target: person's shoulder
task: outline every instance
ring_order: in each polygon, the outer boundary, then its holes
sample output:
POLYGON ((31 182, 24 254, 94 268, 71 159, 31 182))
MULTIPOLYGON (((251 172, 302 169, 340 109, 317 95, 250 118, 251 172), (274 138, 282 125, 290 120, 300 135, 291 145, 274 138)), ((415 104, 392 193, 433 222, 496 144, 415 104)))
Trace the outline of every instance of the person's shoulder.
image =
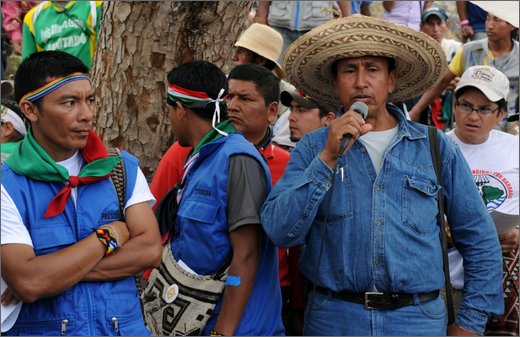
POLYGON ((518 147, 520 143, 520 139, 518 135, 514 135, 509 133, 498 130, 491 130, 490 135, 492 137, 498 141, 507 143, 512 145, 518 147))
POLYGON ((275 156, 279 157, 283 159, 287 159, 287 161, 290 157, 290 155, 289 151, 288 151, 276 144, 272 144, 273 146, 273 151, 275 155, 275 156))
POLYGON ((481 49, 485 48, 488 44, 488 40, 486 37, 485 39, 477 40, 468 42, 464 44, 463 45, 464 50, 470 50, 481 49))
POLYGON ((133 165, 138 166, 139 164, 139 159, 135 156, 131 154, 125 150, 121 149, 122 150, 119 150, 120 155, 125 162, 125 163, 129 163, 133 165))
POLYGON ((42 11, 42 10, 50 7, 51 3, 50 1, 43 1, 43 2, 35 6, 28 10, 28 11, 24 17, 23 22, 28 25, 32 25, 33 22, 35 18, 36 13, 38 13, 42 11))

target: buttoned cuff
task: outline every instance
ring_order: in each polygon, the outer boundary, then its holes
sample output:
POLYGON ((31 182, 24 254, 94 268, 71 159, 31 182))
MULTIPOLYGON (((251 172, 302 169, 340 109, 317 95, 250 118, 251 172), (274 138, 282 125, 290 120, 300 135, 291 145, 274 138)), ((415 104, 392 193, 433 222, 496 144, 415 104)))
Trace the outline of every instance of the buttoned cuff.
POLYGON ((456 324, 462 328, 477 334, 482 335, 484 334, 485 329, 488 319, 487 315, 483 314, 478 311, 471 309, 461 309, 456 319, 456 324))

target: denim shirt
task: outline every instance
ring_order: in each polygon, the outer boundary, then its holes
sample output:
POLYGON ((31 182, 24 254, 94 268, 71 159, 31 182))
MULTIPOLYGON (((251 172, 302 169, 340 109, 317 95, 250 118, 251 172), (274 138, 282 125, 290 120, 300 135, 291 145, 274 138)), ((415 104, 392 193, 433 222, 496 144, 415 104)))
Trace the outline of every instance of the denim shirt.
MULTIPOLYGON (((335 291, 346 290, 357 292, 369 291, 423 293, 441 289, 444 285, 441 243, 439 237, 437 194, 439 188, 431 157, 427 126, 405 120, 403 112, 393 105, 387 105, 387 109, 398 121, 398 132, 385 151, 381 172, 377 175, 366 148, 358 140, 340 160, 335 170, 331 170, 319 156, 326 143, 329 128, 322 128, 305 136, 297 143, 284 174, 270 193, 262 208, 262 224, 275 245, 288 247, 303 243, 300 270, 312 282, 335 291)), ((487 318, 503 313, 502 256, 496 230, 476 187, 470 170, 457 146, 443 134, 439 132, 445 208, 454 242, 463 256, 465 263, 465 294, 457 320, 460 326, 474 332, 483 333, 487 318)))

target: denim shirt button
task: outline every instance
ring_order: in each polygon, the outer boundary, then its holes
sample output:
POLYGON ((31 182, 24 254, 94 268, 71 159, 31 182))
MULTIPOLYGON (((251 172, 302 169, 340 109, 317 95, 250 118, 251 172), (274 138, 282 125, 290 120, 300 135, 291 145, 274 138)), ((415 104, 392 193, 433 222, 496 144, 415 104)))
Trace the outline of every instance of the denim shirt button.
POLYGON ((376 185, 376 191, 380 191, 381 189, 381 185, 376 185))
POLYGON ((380 264, 380 260, 381 259, 378 258, 374 259, 374 263, 375 265, 379 265, 380 264))
POLYGON ((361 148, 361 152, 364 153, 366 152, 366 148, 362 147, 361 148))
POLYGON ((377 226, 379 226, 381 223, 381 221, 379 220, 377 220, 373 223, 377 226))

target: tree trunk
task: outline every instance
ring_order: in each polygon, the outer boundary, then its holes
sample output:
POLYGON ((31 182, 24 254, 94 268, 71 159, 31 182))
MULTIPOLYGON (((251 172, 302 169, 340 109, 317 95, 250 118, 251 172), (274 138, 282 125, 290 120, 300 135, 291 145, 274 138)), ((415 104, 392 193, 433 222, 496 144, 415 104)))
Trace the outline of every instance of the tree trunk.
POLYGON ((143 2, 105 1, 97 49, 91 73, 96 94, 97 101, 95 129, 106 144, 123 148, 140 159, 140 165, 146 177, 150 179, 162 155, 171 143, 169 120, 165 105, 166 93, 165 81, 167 72, 171 69, 191 60, 206 60, 216 64, 224 70, 233 50, 233 45, 241 32, 252 4, 252 1, 213 1, 182 2, 159 1, 143 2))

